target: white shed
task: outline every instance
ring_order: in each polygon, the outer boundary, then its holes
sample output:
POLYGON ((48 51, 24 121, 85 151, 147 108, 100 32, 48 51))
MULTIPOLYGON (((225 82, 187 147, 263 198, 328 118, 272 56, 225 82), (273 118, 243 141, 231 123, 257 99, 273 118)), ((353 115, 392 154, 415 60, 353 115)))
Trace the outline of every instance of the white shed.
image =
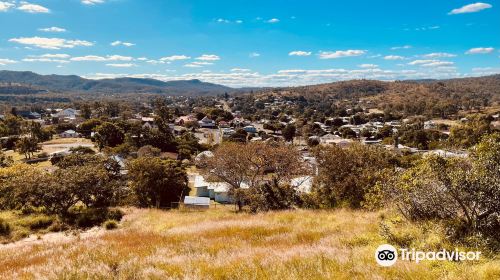
POLYGON ((184 206, 191 208, 202 209, 208 209, 210 206, 210 198, 200 197, 186 196, 184 200, 184 206))

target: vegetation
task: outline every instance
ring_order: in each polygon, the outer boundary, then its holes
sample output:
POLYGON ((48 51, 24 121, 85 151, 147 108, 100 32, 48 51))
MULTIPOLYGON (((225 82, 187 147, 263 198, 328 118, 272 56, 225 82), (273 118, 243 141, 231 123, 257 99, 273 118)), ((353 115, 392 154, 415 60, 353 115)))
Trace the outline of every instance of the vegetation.
MULTIPOLYGON (((100 279, 157 278, 250 279, 374 279, 434 279, 438 278, 459 279, 494 279, 500 277, 499 260, 485 255, 479 262, 419 263, 401 261, 389 269, 378 266, 373 257, 373 252, 380 244, 389 243, 401 246, 431 249, 456 248, 444 238, 445 233, 442 229, 431 224, 412 224, 389 212, 367 212, 342 209, 331 211, 311 211, 301 210, 264 213, 256 215, 231 213, 228 208, 219 208, 206 212, 194 212, 146 210, 129 210, 129 219, 121 227, 120 231, 110 231, 69 239, 65 238, 49 243, 36 243, 4 248, 0 250, 0 275, 6 278, 32 278, 36 277, 57 278, 71 277, 100 279)), ((476 250, 472 247, 463 249, 476 250)))

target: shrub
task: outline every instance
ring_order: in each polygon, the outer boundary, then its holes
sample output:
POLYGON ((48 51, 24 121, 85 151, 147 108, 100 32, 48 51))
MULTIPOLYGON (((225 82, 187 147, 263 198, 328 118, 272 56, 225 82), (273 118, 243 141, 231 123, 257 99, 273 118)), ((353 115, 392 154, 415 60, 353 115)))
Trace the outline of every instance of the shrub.
POLYGON ((10 235, 11 231, 11 228, 9 223, 2 219, 0 219, 0 236, 5 236, 10 235))
POLYGON ((435 156, 424 158, 416 166, 405 171, 399 179, 391 195, 404 216, 412 220, 442 220, 447 227, 449 236, 454 239, 467 240, 474 236, 480 236, 486 246, 494 250, 500 250, 500 205, 500 190, 498 182, 500 182, 500 135, 496 134, 486 138, 471 150, 469 158, 455 158, 447 159, 435 156))
POLYGON ((107 220, 103 225, 106 230, 113 230, 118 228, 118 224, 117 221, 113 220, 107 220))
POLYGON ((65 230, 69 228, 57 218, 48 228, 48 230, 51 232, 60 232, 65 230))
POLYGON ((110 209, 109 211, 108 209, 107 217, 108 219, 117 221, 121 221, 121 220, 124 215, 123 211, 122 211, 119 209, 110 209))
POLYGON ((107 218, 107 210, 103 209, 86 209, 76 215, 75 223, 77 227, 82 228, 89 228, 98 225, 102 224, 107 218))
POLYGON ((39 217, 35 217, 27 221, 27 223, 30 229, 32 230, 36 230, 45 229, 52 225, 53 221, 54 223, 54 218, 45 216, 41 216, 39 217))

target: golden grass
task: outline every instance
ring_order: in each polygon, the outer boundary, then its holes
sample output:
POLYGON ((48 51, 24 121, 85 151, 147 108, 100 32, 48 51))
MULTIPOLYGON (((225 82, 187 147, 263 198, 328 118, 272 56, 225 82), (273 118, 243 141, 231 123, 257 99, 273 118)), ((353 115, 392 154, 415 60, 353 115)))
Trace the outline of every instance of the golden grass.
POLYGON ((229 208, 220 207, 206 212, 192 212, 127 209, 127 214, 119 229, 90 237, 72 239, 54 243, 0 247, 0 279, 195 279, 419 279, 494 279, 500 277, 500 261, 489 258, 476 263, 425 262, 418 264, 400 261, 392 268, 382 268, 376 264, 373 255, 377 246, 388 242, 387 238, 407 242, 414 246, 427 245, 431 247, 448 245, 441 237, 440 228, 427 225, 410 225, 398 218, 385 218, 387 214, 345 210, 327 211, 308 211, 278 212, 254 215, 232 213, 229 208))

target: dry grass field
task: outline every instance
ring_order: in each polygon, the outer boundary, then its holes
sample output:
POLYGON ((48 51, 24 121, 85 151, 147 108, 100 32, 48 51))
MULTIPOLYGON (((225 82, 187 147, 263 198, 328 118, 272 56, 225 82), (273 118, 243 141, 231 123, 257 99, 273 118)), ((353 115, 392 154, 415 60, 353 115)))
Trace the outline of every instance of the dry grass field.
POLYGON ((500 260, 491 255, 476 263, 426 262, 418 264, 401 261, 391 268, 384 268, 377 265, 374 259, 374 251, 378 245, 388 243, 387 236, 394 242, 404 243, 422 249, 428 249, 452 246, 444 242, 439 228, 431 225, 409 225, 389 213, 376 213, 346 210, 278 212, 254 215, 232 213, 229 207, 219 207, 206 212, 193 212, 126 209, 127 214, 118 229, 113 231, 95 230, 93 234, 42 240, 0 246, 0 279, 419 279, 500 279, 500 260))

